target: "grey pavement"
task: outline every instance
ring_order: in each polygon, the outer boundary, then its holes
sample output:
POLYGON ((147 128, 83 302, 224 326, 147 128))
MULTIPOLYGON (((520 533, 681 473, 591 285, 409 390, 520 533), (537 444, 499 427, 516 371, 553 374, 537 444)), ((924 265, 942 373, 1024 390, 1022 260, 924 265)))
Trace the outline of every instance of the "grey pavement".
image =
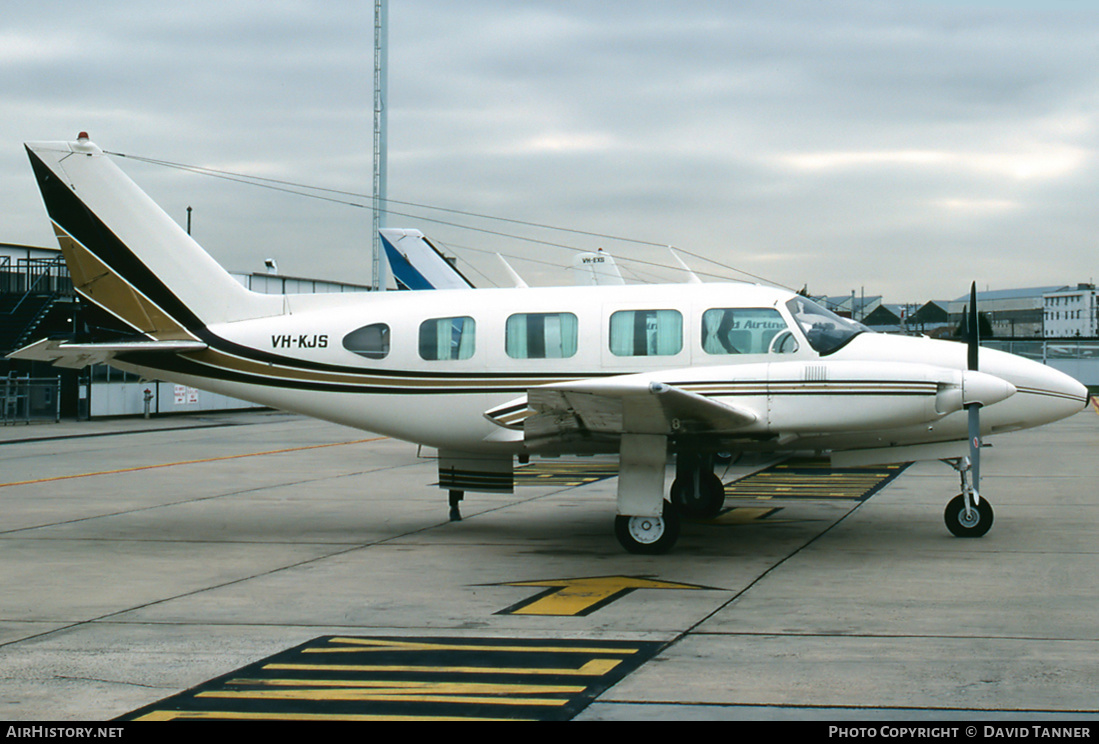
POLYGON ((312 639, 328 634, 653 640, 671 643, 663 652, 599 696, 577 719, 872 720, 1099 720, 1099 416, 1091 409, 1051 427, 994 438, 984 461, 983 493, 996 505, 996 523, 982 540, 953 539, 942 524, 944 503, 957 492, 957 474, 941 463, 918 463, 868 501, 769 500, 761 505, 782 508, 768 519, 729 525, 687 524, 674 553, 656 558, 624 554, 612 535, 615 479, 584 485, 522 486, 513 496, 468 494, 461 523, 450 523, 432 459, 412 445, 284 413, 260 412, 0 428, 0 720, 107 720, 312 639), (638 590, 581 617, 499 614, 534 592, 508 582, 612 575, 645 576, 702 587, 698 590, 638 590))

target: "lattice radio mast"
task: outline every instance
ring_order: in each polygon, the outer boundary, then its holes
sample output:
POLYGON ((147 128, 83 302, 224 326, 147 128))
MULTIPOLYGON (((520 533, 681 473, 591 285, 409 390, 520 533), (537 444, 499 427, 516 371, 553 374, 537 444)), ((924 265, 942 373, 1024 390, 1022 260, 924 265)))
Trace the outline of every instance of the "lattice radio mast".
POLYGON ((388 0, 375 0, 374 23, 374 80, 373 181, 372 188, 373 200, 372 245, 372 288, 376 291, 385 289, 387 274, 378 230, 385 226, 387 154, 387 84, 388 0))

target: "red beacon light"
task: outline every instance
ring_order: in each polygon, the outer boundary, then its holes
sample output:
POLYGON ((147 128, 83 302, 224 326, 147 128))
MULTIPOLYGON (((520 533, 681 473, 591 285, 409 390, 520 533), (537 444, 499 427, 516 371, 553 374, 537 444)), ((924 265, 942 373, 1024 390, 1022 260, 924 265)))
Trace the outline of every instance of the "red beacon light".
POLYGON ((82 130, 78 135, 78 141, 87 141, 90 139, 88 133, 82 130))

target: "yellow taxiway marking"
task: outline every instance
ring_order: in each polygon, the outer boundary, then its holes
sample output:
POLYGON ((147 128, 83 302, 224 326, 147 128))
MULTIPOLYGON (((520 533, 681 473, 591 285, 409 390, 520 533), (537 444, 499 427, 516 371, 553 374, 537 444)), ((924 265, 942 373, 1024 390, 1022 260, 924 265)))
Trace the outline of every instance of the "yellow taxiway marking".
POLYGON ((707 520, 707 523, 716 524, 747 524, 756 522, 780 511, 779 507, 761 507, 757 508, 747 507, 733 507, 711 520, 707 520))
POLYGON ((786 497, 820 499, 820 498, 863 499, 874 493, 904 471, 907 465, 893 465, 875 468, 833 470, 826 460, 816 461, 790 461, 753 474, 747 477, 729 484, 725 487, 727 498, 779 498, 786 497))
POLYGON ((568 698, 551 698, 481 695, 466 695, 454 693, 429 694, 425 691, 379 690, 341 689, 239 690, 222 690, 199 692, 196 697, 204 698, 259 700, 298 700, 321 701, 441 703, 475 705, 486 704, 505 706, 563 706, 569 702, 568 698))
POLYGON ((28 485, 70 479, 132 472, 185 465, 198 464, 243 458, 263 456, 322 448, 380 441, 387 437, 375 437, 371 438, 349 441, 296 447, 283 449, 199 459, 117 469, 74 474, 6 483, 0 483, 0 488, 11 486, 28 485))
MULTIPOLYGON (((586 689, 583 685, 522 684, 516 683, 448 682, 409 680, 405 681, 391 680, 366 680, 286 678, 250 679, 238 678, 229 680, 228 684, 262 687, 327 688, 346 690, 360 689, 391 694, 417 694, 427 691, 442 694, 454 693, 488 695, 511 694, 575 694, 586 689)), ((399 671, 400 667, 387 667, 392 671, 399 671)))
POLYGON ((410 672, 440 674, 454 674, 485 673, 513 675, 565 675, 598 677, 607 673, 620 663, 618 659, 601 659, 587 662, 579 667, 571 668, 505 667, 418 665, 398 665, 394 664, 374 665, 282 663, 272 663, 265 665, 264 669, 284 671, 327 671, 350 672, 410 672))
POLYGON ((285 720, 308 721, 506 721, 535 720, 531 719, 428 715, 334 714, 296 712, 287 713, 271 712, 219 711, 191 711, 157 710, 135 719, 141 721, 225 720, 285 720))
POLYGON ((604 691, 663 648, 661 643, 556 639, 420 638, 330 636, 258 662, 225 677, 133 713, 132 720, 569 720, 604 691), (360 659, 371 664, 353 664, 360 659))
POLYGON ((499 585, 525 587, 544 587, 550 590, 531 599, 508 608, 496 614, 554 616, 578 616, 588 614, 638 589, 686 589, 690 590, 709 589, 701 586, 653 580, 641 577, 617 576, 509 582, 499 585))
POLYGON ((568 486, 579 486, 618 476, 618 462, 569 461, 559 462, 539 461, 515 468, 515 486, 532 486, 543 485, 548 482, 568 486))
POLYGON ((339 646, 309 647, 302 649, 303 653, 320 653, 366 651, 427 651, 442 650, 511 652, 530 653, 586 653, 591 654, 608 653, 613 654, 634 653, 635 649, 595 645, 585 646, 569 645, 563 646, 550 643, 543 645, 479 644, 465 644, 457 642, 438 643, 395 639, 360 638, 335 636, 329 639, 328 643, 345 645, 339 646))

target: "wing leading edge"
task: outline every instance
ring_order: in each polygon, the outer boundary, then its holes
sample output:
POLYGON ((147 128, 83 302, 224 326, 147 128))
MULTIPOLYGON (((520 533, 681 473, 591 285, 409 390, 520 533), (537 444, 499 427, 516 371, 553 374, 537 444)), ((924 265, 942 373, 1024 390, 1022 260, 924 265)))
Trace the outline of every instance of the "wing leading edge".
MULTIPOLYGON (((828 438, 841 449, 883 446, 880 431, 932 426, 973 401, 989 406, 1016 393, 1016 388, 1004 380, 988 374, 912 363, 798 361, 764 364, 749 364, 675 370, 656 380, 651 373, 597 377, 533 387, 524 396, 484 412, 489 421, 521 435, 526 444, 538 447, 577 438, 611 439, 625 435, 700 436, 733 439, 785 439, 801 437, 828 438)), ((953 431, 943 431, 942 441, 958 438, 953 431)), ((919 440, 908 436, 894 442, 910 444, 919 440)))

